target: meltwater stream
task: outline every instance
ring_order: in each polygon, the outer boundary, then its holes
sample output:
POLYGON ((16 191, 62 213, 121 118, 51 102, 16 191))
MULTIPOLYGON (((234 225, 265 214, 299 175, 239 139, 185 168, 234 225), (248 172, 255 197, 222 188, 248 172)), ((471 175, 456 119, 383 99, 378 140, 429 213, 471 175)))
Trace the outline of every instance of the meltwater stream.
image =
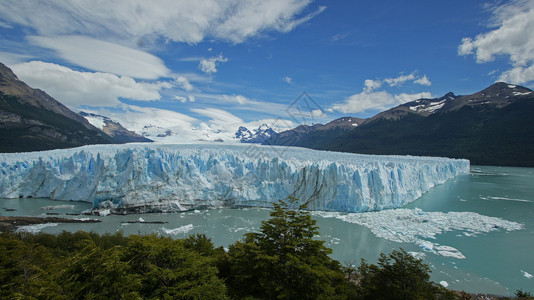
MULTIPOLYGON (((317 212, 313 213, 320 227, 320 237, 333 251, 332 257, 344 264, 359 264, 361 257, 375 263, 381 251, 387 253, 400 247, 424 259, 431 267, 433 281, 445 283, 451 289, 507 295, 511 295, 518 289, 534 292, 534 261, 532 257, 534 242, 534 169, 472 166, 470 174, 460 175, 442 185, 436 186, 417 200, 399 209, 359 214, 347 213, 317 212)), ((226 208, 162 214, 143 214, 96 216, 104 222, 89 224, 50 224, 22 229, 52 233, 82 230, 100 232, 98 233, 121 231, 127 234, 156 233, 182 239, 192 233, 206 233, 216 245, 225 247, 241 238, 244 233, 258 230, 261 222, 269 217, 269 209, 230 209, 226 208), (148 221, 167 221, 167 224, 122 224, 121 221, 132 221, 141 218, 148 221)), ((49 213, 56 213, 62 216, 68 213, 80 212, 91 207, 91 203, 56 201, 45 199, 0 199, 0 215, 45 215, 49 213)), ((71 216, 66 217, 80 218, 86 216, 71 216)))

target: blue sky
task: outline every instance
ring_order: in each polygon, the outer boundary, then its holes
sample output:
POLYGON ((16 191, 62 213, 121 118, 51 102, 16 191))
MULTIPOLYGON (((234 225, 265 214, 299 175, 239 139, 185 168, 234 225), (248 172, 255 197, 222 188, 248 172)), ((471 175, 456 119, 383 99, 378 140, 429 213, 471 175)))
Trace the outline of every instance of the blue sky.
POLYGON ((5 0, 0 7, 0 61, 12 68, 19 77, 33 87, 42 89, 71 108, 88 110, 112 116, 133 129, 147 123, 189 128, 232 131, 239 125, 256 126, 264 122, 288 128, 303 122, 325 122, 342 116, 369 117, 382 110, 422 97, 439 97, 450 91, 459 94, 474 93, 499 80, 534 87, 534 1, 322 1, 300 0, 257 1, 241 0, 213 1, 57 1, 5 0), (313 110, 307 120, 292 119, 291 105, 304 91, 313 101, 313 110))

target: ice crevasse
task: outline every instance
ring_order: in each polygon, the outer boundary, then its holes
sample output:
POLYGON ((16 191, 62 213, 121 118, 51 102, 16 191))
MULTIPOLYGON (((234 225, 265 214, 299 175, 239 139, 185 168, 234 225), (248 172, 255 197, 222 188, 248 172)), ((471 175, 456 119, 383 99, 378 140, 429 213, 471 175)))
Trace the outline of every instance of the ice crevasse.
POLYGON ((0 198, 34 197, 92 202, 93 210, 108 209, 115 213, 169 211, 182 211, 207 207, 270 206, 274 202, 292 195, 311 210, 358 212, 397 208, 416 199, 433 187, 461 174, 469 173, 469 160, 428 157, 364 155, 322 151, 298 148, 251 145, 185 145, 129 144, 87 146, 71 149, 12 154, 0 154, 0 198))

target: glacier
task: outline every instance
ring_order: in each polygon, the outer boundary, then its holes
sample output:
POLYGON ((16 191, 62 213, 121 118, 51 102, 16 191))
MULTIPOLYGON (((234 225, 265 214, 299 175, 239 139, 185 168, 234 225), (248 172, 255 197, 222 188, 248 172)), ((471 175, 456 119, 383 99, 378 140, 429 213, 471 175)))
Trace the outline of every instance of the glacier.
POLYGON ((280 147, 255 145, 191 144, 164 145, 160 144, 127 144, 123 145, 95 145, 69 149, 23 153, 0 153, 0 198, 33 197, 92 202, 93 212, 120 213, 167 212, 184 211, 203 208, 256 206, 261 207, 271 207, 273 202, 292 196, 296 198, 310 210, 346 212, 361 212, 397 208, 418 198, 433 187, 461 174, 469 173, 469 160, 429 157, 365 155, 323 151, 292 147, 280 147))

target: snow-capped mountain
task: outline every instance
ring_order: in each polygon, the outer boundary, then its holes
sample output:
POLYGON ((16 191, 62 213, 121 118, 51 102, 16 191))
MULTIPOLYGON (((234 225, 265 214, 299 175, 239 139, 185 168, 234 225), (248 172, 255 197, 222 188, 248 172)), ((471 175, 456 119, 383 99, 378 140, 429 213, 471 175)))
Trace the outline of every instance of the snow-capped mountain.
POLYGON ((80 111, 79 114, 89 121, 90 124, 98 128, 110 136, 114 138, 114 140, 120 143, 137 142, 151 142, 153 141, 125 128, 118 122, 114 121, 107 117, 97 114, 80 111))
POLYGON ((420 99, 406 103, 382 112, 349 130, 332 129, 320 131, 302 127, 279 133, 278 139, 268 140, 265 144, 308 147, 323 150, 373 154, 442 156, 469 159, 473 164, 518 166, 529 167, 534 166, 534 117, 534 92, 528 88, 517 85, 500 82, 494 84, 479 92, 469 95, 457 96, 452 93, 448 93, 442 97, 433 99, 420 99))
POLYGON ((241 125, 233 137, 238 140, 242 143, 262 143, 266 140, 275 137, 277 134, 272 128, 265 124, 262 124, 256 129, 252 132, 247 128, 241 125))

